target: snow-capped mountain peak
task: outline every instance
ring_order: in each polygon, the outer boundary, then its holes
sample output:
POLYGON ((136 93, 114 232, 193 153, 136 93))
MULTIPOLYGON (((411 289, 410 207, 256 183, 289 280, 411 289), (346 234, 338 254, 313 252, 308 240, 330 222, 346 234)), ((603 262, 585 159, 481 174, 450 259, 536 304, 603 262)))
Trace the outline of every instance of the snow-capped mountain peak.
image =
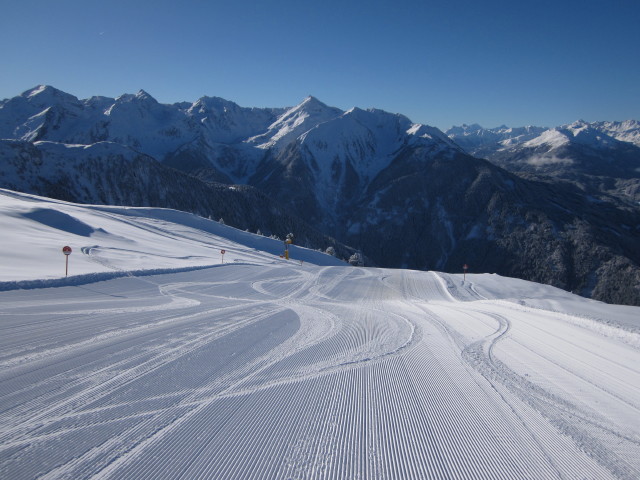
POLYGON ((284 109, 272 108, 252 108, 242 107, 234 102, 218 97, 204 96, 183 109, 187 116, 204 130, 203 136, 210 145, 219 144, 232 144, 241 143, 254 136, 263 134, 284 109))
POLYGON ((301 103, 285 112, 278 121, 281 122, 288 122, 291 118, 300 119, 309 119, 322 121, 322 119, 332 119, 344 113, 342 110, 329 106, 312 96, 307 96, 301 103))
POLYGON ((47 90, 52 89, 52 87, 45 85, 40 85, 38 86, 25 92, 24 92, 23 96, 27 98, 32 98, 47 91, 47 90))
POLYGON ((608 121, 596 122, 592 125, 600 130, 605 132, 617 140, 633 144, 638 147, 640 147, 640 122, 636 120, 627 120, 620 122, 612 122, 608 121))
MULTIPOLYGON (((24 92, 21 96, 16 98, 17 99, 21 99, 34 108, 42 109, 58 105, 71 104, 79 104, 79 98, 48 85, 40 85, 24 92)), ((10 102, 15 99, 12 99, 8 101, 10 102)))
POLYGON ((530 140, 526 141, 521 144, 525 147, 538 147, 544 145, 546 145, 552 149, 558 148, 571 142, 566 130, 562 130, 555 128, 544 132, 540 135, 530 140))
POLYGON ((312 96, 307 96, 300 104, 287 110, 273 123, 269 127, 267 131, 263 134, 250 138, 248 142, 264 149, 273 147, 278 148, 288 143, 317 125, 338 117, 343 114, 343 111, 337 108, 328 106, 312 96))
POLYGON ((579 120, 568 125, 553 128, 545 131, 538 136, 528 141, 522 142, 522 147, 539 147, 545 145, 551 150, 556 149, 571 144, 578 144, 590 146, 606 146, 613 140, 607 134, 596 129, 589 123, 582 120, 579 120))
POLYGON ((57 89, 48 85, 39 85, 25 92, 21 96, 32 101, 55 103, 59 103, 63 101, 78 101, 77 97, 57 89))
POLYGON ((406 133, 411 136, 412 139, 418 139, 427 140, 439 143, 442 148, 449 148, 457 151, 461 150, 459 146, 448 137, 447 135, 437 128, 421 124, 412 124, 406 133))
POLYGON ((473 135, 485 130, 481 125, 475 123, 470 125, 464 124, 460 126, 454 126, 449 129, 446 133, 451 136, 464 136, 473 135))
POLYGON ((203 96, 191 105, 187 110, 190 115, 207 114, 211 112, 221 113, 236 110, 240 108, 237 104, 231 101, 218 97, 203 96))
POLYGON ((140 89, 135 95, 136 99, 144 101, 151 101, 157 103, 158 103, 157 100, 144 90, 140 89))
POLYGON ((158 104, 157 100, 148 93, 141 89, 135 94, 125 94, 121 95, 115 99, 117 103, 139 103, 158 104))
MULTIPOLYGON (((298 137, 299 141, 312 156, 315 164, 321 173, 321 183, 327 192, 335 188, 336 183, 344 183, 345 179, 337 180, 350 172, 354 172, 358 176, 351 178, 352 183, 357 178, 363 182, 370 180, 375 174, 388 165, 392 154, 397 151, 406 139, 406 132, 411 124, 410 120, 404 116, 373 109, 365 110, 355 107, 338 116, 319 122, 312 128, 298 137)), ((334 113, 337 109, 333 109, 330 114, 334 113)))
POLYGON ((324 110, 330 108, 330 107, 315 97, 311 95, 309 95, 297 106, 293 108, 298 109, 304 109, 308 111, 319 111, 324 110))

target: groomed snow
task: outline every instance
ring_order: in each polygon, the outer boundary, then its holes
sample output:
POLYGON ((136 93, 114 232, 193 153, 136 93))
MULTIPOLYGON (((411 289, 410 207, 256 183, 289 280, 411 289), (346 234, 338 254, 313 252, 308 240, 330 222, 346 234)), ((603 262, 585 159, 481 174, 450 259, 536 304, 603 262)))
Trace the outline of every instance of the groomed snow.
POLYGON ((4 233, 0 299, 0 478, 239 479, 287 478, 472 479, 634 479, 640 477, 640 308, 603 305, 543 285, 491 275, 454 275, 432 272, 353 268, 323 254, 294 247, 290 262, 279 258, 280 243, 172 210, 86 207, 3 191, 0 196, 0 227, 4 233), (63 243, 75 248, 69 262, 74 276, 61 279, 63 243), (142 275, 139 270, 170 269, 162 273, 142 275), (224 265, 217 259, 221 247, 227 249, 224 265))

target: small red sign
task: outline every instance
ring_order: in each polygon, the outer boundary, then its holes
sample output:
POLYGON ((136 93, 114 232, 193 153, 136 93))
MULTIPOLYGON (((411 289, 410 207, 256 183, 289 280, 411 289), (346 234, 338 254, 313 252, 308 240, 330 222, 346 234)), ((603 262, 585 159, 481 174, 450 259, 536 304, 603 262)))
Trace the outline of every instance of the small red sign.
POLYGON ((72 251, 71 247, 68 246, 64 246, 62 250, 62 251, 65 255, 69 255, 73 252, 72 251))
POLYGON ((467 270, 468 269, 468 265, 466 263, 463 267, 464 270, 467 270))
POLYGON ((222 250, 220 251, 223 256, 226 252, 225 250, 224 250, 222 250))

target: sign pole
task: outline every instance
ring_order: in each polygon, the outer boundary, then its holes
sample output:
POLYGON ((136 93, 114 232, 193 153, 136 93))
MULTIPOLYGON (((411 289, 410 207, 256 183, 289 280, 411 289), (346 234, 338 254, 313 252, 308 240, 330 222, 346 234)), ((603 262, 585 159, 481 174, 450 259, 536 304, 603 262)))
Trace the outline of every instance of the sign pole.
POLYGON ((69 256, 72 252, 72 251, 71 247, 67 246, 64 246, 62 250, 62 251, 65 256, 65 277, 69 276, 68 275, 68 264, 69 256))
POLYGON ((224 263, 224 254, 227 252, 223 249, 220 251, 222 259, 222 263, 224 263))
POLYGON ((463 266, 463 282, 466 281, 466 274, 468 267, 467 263, 466 265, 465 263, 463 266))

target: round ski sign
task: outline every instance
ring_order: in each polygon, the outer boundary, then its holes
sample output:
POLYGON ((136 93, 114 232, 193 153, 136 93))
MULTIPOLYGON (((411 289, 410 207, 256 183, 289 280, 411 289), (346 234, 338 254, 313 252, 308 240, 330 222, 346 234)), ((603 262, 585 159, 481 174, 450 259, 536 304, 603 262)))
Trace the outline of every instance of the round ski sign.
POLYGON ((68 255, 69 255, 73 252, 72 251, 71 247, 67 246, 64 246, 62 250, 63 254, 68 255))
POLYGON ((220 251, 220 252, 223 256, 226 252, 224 249, 220 251))

